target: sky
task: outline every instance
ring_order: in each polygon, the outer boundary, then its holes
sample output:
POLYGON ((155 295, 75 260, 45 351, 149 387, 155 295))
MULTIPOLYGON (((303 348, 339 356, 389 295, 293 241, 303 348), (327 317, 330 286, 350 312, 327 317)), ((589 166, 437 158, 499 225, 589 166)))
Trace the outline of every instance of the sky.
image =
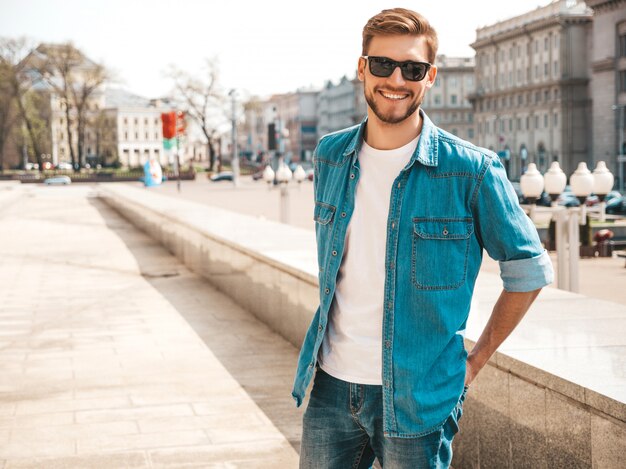
POLYGON ((310 87, 319 88, 328 80, 336 82, 344 75, 353 78, 360 49, 362 28, 369 18, 384 9, 400 6, 418 11, 426 17, 439 33, 439 53, 451 56, 474 56, 474 51, 469 45, 476 38, 476 28, 492 24, 547 4, 551 0, 520 0, 513 2, 498 0, 437 0, 399 3, 379 0, 342 1, 338 0, 287 1, 265 0, 248 1, 238 0, 169 0, 0 0, 0 36, 9 37, 27 36, 35 43, 71 41, 91 59, 104 63, 116 76, 117 85, 142 96, 150 98, 165 96, 172 90, 172 82, 164 75, 170 64, 200 77, 206 58, 215 59, 219 65, 221 86, 226 90, 235 89, 243 96, 257 95, 263 97, 310 87))

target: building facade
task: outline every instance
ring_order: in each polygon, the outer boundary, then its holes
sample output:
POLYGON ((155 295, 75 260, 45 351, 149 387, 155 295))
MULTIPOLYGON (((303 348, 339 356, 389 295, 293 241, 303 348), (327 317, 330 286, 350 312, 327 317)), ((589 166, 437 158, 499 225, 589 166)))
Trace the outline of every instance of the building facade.
POLYGON ((529 162, 535 162, 541 171, 545 171, 551 161, 557 160, 569 176, 581 160, 591 164, 592 157, 591 134, 592 136, 589 56, 592 21, 592 12, 583 1, 557 0, 549 4, 517 17, 478 29, 475 42, 471 46, 476 50, 476 90, 470 98, 474 108, 478 144, 498 152, 504 159, 511 179, 518 179, 529 162))
POLYGON ((317 128, 318 122, 317 101, 318 90, 298 90, 291 93, 275 95, 269 99, 270 105, 266 112, 270 120, 266 123, 274 122, 281 133, 279 139, 282 147, 278 150, 284 153, 289 161, 311 161, 313 152, 317 143, 317 128))
POLYGON ((441 55, 436 58, 437 72, 437 77, 434 85, 425 95, 422 106, 432 121, 439 127, 456 135, 461 138, 476 143, 475 137, 474 112, 469 98, 474 92, 474 82, 475 64, 473 58, 457 57, 449 57, 441 55))
POLYGON ((619 187, 624 188, 623 182, 626 162, 618 162, 618 155, 626 155, 624 136, 626 125, 626 0, 587 0, 586 4, 594 10, 594 20, 592 42, 590 57, 592 78, 591 83, 592 104, 593 156, 596 161, 604 160, 611 171, 619 178, 621 165, 621 181, 617 181, 619 187))
POLYGON ((366 115, 365 101, 363 95, 363 84, 357 78, 349 79, 344 75, 336 85, 329 80, 323 89, 319 92, 318 99, 318 139, 329 133, 358 124, 366 115))

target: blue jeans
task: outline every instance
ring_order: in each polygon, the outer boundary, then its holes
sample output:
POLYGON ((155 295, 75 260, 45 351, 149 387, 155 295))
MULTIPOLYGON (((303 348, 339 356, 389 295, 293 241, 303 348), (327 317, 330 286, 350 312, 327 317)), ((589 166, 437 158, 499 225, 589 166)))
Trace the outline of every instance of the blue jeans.
POLYGON ((466 386, 451 414, 440 429, 418 438, 394 438, 383 436, 383 423, 382 386, 349 383, 330 376, 321 369, 317 369, 309 402, 303 418, 303 432, 300 459, 300 469, 367 469, 371 467, 376 457, 384 469, 433 469, 449 468, 452 458, 452 439, 459 429, 458 422, 462 414, 462 407, 467 389, 466 386))

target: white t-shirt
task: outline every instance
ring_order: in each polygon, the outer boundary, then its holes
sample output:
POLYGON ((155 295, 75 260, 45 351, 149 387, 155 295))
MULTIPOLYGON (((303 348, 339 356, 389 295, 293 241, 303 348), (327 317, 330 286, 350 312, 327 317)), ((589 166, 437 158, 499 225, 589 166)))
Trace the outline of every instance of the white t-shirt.
POLYGON ((346 234, 344 253, 338 275, 335 296, 329 312, 328 328, 319 352, 319 364, 324 371, 339 379, 353 383, 382 385, 382 329, 384 294, 387 223, 392 185, 402 169, 407 165, 417 146, 419 136, 406 145, 392 150, 377 150, 363 142, 358 158, 360 166, 360 176, 356 190, 354 210, 346 234))

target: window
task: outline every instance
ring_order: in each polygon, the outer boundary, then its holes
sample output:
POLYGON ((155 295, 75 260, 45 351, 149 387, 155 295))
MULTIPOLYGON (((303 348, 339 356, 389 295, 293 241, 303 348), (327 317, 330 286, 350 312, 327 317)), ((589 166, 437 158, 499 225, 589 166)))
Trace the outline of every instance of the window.
POLYGON ((516 128, 518 131, 521 130, 521 118, 518 117, 516 120, 516 128))
POLYGON ((622 92, 626 92, 626 70, 623 70, 619 72, 619 91, 622 92))
POLYGON ((554 89, 553 94, 553 98, 555 101, 559 99, 559 91, 558 89, 554 89))
POLYGON ((148 123, 148 118, 144 118, 144 125, 146 125, 147 127, 148 123))
POLYGON ((541 92, 537 91, 535 93, 535 102, 536 104, 539 103, 541 98, 540 93, 541 92))
POLYGON ((451 133, 455 135, 459 134, 458 133, 458 129, 454 128, 453 128, 451 133))
POLYGON ((626 34, 619 36, 619 44, 620 56, 622 57, 626 57, 626 34))
POLYGON ((539 127, 539 116, 535 116, 535 129, 538 129, 539 127))
POLYGON ((149 136, 148 132, 145 132, 145 140, 149 140, 149 136))
POLYGON ((508 119, 509 127, 509 131, 512 131, 513 129, 513 119, 508 119))
POLYGON ((452 86, 456 86, 457 84, 457 78, 455 76, 451 76, 450 78, 449 76, 449 85, 452 86))
POLYGON ((158 132, 155 132, 154 136, 155 135, 154 139, 155 137, 155 140, 158 140, 159 139, 159 135, 158 132))
POLYGON ((157 126, 158 126, 159 122, 159 120, 160 119, 156 118, 154 120, 154 125, 157 126))
POLYGON ((128 132, 126 132, 128 131, 124 132, 124 138, 127 142, 128 140, 128 132))
POLYGON ((467 119, 469 123, 473 123, 473 113, 471 112, 470 111, 467 115, 467 119))
POLYGON ((548 115, 547 112, 544 116, 544 128, 548 129, 548 115))
POLYGON ((440 105, 441 103, 441 96, 439 95, 435 95, 434 98, 434 104, 436 105, 440 105))
POLYGON ((535 41, 535 53, 538 53, 539 45, 539 41, 537 38, 535 41))
POLYGON ((469 130, 468 128, 468 137, 469 139, 473 139, 474 137, 474 130, 470 128, 469 130))
POLYGON ((135 140, 139 140, 138 133, 139 132, 135 132, 135 140))
POLYGON ((526 122, 525 125, 526 123, 525 127, 527 131, 528 130, 530 129, 530 118, 528 115, 526 118, 526 122))
POLYGON ((548 51, 549 47, 549 40, 547 36, 544 40, 544 51, 548 51))
POLYGON ((453 94, 450 96, 451 102, 452 105, 456 105, 457 103, 457 95, 455 94, 453 94))
POLYGON ((544 90, 544 100, 545 102, 549 102, 549 94, 550 96, 549 90, 544 90))
POLYGON ((511 61, 514 57, 514 46, 509 49, 509 58, 511 61))
POLYGON ((135 118, 134 120, 134 124, 137 125, 138 125, 138 118, 135 118))
POLYGON ((123 122, 126 126, 128 123, 128 122, 127 118, 125 118, 124 117, 123 122))
POLYGON ((554 113, 553 119, 553 123, 554 127, 558 126, 558 114, 556 113, 554 113))
POLYGON ((548 67, 548 63, 544 63, 544 77, 547 77, 548 75, 549 70, 548 67))
POLYGON ((558 61, 555 60, 553 63, 553 74, 555 77, 558 76, 558 61))
POLYGON ((534 70, 534 74, 536 80, 539 76, 539 70, 538 65, 535 65, 534 70))
POLYGON ((441 82, 440 80, 436 80, 434 86, 436 88, 440 87, 441 86, 441 82))
POLYGON ((523 99, 523 95, 521 94, 519 95, 518 96, 518 106, 521 106, 522 104, 523 99))

